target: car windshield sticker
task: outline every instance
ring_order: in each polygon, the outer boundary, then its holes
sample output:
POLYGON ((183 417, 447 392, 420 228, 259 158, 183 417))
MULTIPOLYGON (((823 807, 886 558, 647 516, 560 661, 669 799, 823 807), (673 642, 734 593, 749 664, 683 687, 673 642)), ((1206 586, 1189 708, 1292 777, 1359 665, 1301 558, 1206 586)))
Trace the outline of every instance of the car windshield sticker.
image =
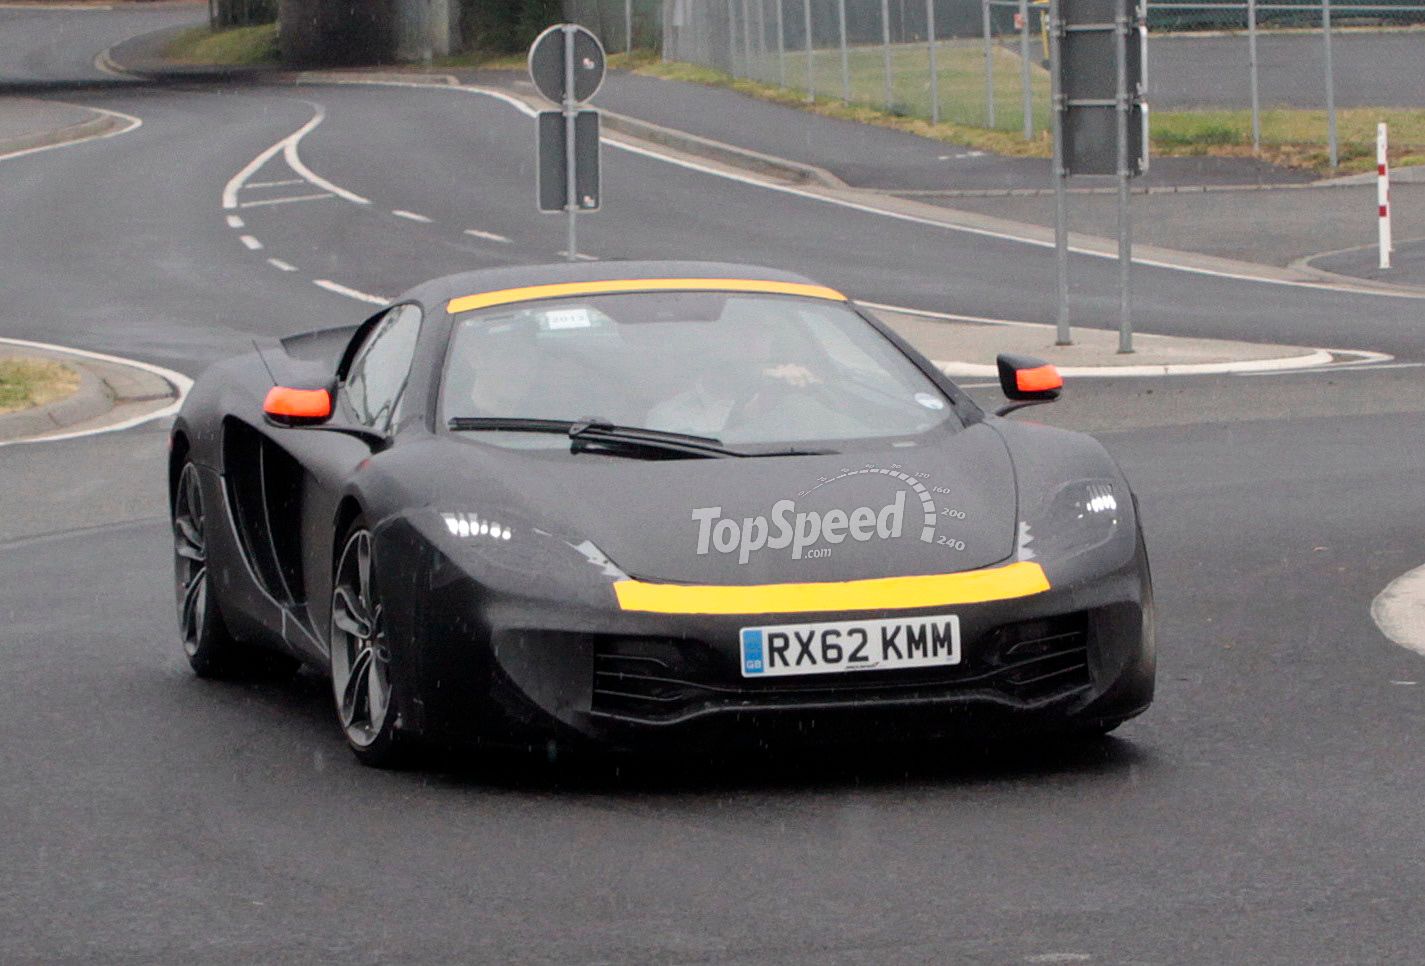
POLYGON ((921 392, 915 394, 913 398, 918 404, 927 409, 935 411, 943 410, 945 407, 945 402, 941 399, 929 393, 921 392))
POLYGON ((545 328, 549 330, 559 330, 591 327, 594 323, 587 308, 580 307, 569 309, 552 309, 543 313, 545 328))

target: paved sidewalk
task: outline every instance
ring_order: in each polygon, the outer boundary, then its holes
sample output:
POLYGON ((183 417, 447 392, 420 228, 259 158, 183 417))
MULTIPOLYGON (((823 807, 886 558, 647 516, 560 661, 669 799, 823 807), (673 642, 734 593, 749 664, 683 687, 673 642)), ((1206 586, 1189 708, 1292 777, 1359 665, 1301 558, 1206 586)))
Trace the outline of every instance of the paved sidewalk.
MULTIPOLYGON (((1050 187, 1048 159, 1001 157, 883 127, 831 118, 716 87, 611 71, 593 106, 662 126, 766 154, 824 168, 850 186, 889 191, 955 190, 962 191, 1040 190, 1050 187)), ((1162 186, 1214 184, 1250 185, 1305 182, 1312 177, 1250 159, 1200 158, 1160 158, 1139 185, 1162 186)), ((506 72, 463 72, 473 81, 506 85, 529 84, 525 77, 506 72)))
POLYGON ((117 126, 117 121, 111 117, 81 106, 36 99, 13 97, 0 97, 0 155, 76 140, 102 133, 117 126))
POLYGON ((1001 353, 1027 354, 1055 364, 1067 376, 1162 375, 1186 375, 1308 367, 1332 362, 1331 354, 1322 350, 1295 346, 1134 334, 1134 353, 1119 353, 1117 332, 1079 327, 1072 330, 1073 345, 1057 347, 1055 327, 1028 323, 971 322, 879 309, 870 310, 955 378, 993 378, 996 374, 995 358, 1001 353))

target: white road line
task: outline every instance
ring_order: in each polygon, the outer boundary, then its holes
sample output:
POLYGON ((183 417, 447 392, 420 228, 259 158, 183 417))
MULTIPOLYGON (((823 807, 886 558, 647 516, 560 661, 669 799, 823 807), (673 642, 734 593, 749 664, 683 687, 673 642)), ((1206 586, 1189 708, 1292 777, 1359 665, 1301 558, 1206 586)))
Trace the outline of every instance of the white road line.
POLYGON ((262 243, 256 238, 250 235, 243 235, 239 238, 247 248, 254 251, 261 250, 263 247, 262 243))
MULTIPOLYGON (((598 257, 590 254, 576 252, 574 256, 575 259, 581 261, 599 261, 598 257)), ((567 257, 568 253, 567 250, 561 250, 556 253, 561 257, 567 257)))
POLYGON ((505 236, 496 233, 474 229, 466 229, 463 234, 495 242, 507 244, 511 243, 511 239, 505 236))
POLYGON ((250 190, 296 185, 306 183, 301 179, 289 179, 285 180, 258 182, 250 182, 243 187, 250 190))
POLYGON ((325 120, 326 112, 321 105, 302 101, 315 110, 314 116, 298 130, 265 149, 255 157, 226 184, 222 194, 223 209, 233 210, 239 207, 237 194, 259 170, 278 154, 282 153, 288 166, 304 180, 323 190, 357 204, 370 204, 369 200, 336 185, 317 175, 303 164, 298 151, 298 146, 303 138, 314 130, 325 120))
POLYGON ((269 264, 285 272, 293 272, 297 271, 296 267, 284 261, 274 258, 267 259, 269 264))
POLYGON ((1233 373, 1238 376, 1271 376, 1301 374, 1320 374, 1324 373, 1337 374, 1352 372, 1372 372, 1381 370, 1425 367, 1425 363, 1411 362, 1378 363, 1366 362, 1353 362, 1349 363, 1324 365, 1319 367, 1265 371, 1256 373, 1244 372, 1233 373))
POLYGON ((54 103, 64 103, 68 106, 80 107, 127 122, 126 126, 79 139, 25 149, 0 155, 0 161, 12 159, 98 140, 102 140, 128 133, 142 126, 143 122, 140 118, 121 112, 85 105, 76 105, 65 102, 54 103))
POLYGON ((396 209, 391 212, 394 216, 413 221, 428 224, 434 222, 431 218, 411 211, 396 209))
POLYGON ((373 295, 356 290, 326 279, 314 279, 314 284, 326 290, 355 300, 378 305, 388 305, 390 300, 380 296, 373 295))
POLYGON ((328 192, 321 193, 261 200, 248 202, 241 202, 238 207, 243 209, 319 200, 334 197, 328 192))
POLYGON ((241 229, 245 227, 243 219, 235 215, 230 215, 226 217, 226 222, 229 227, 235 229, 241 229))
POLYGON ((1371 617, 1385 636, 1404 647, 1425 655, 1425 566, 1420 566, 1395 579, 1372 601, 1371 617))
POLYGON ((144 370, 163 379, 173 387, 176 397, 170 405, 152 413, 131 418, 102 428, 61 434, 35 439, 0 441, 0 447, 59 441, 117 431, 130 428, 177 413, 193 384, 192 380, 185 375, 163 367, 131 359, 54 344, 9 338, 0 338, 0 343, 26 348, 50 350, 79 356, 97 361, 130 366, 144 370))

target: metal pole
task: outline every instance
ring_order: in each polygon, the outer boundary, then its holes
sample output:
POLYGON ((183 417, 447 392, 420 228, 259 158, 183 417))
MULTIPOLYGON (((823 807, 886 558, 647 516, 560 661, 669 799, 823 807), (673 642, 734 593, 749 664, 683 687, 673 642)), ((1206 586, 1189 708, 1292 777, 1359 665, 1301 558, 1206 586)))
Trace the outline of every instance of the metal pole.
POLYGON ((1258 22, 1256 0, 1247 0, 1250 83, 1251 109, 1251 123, 1254 154, 1260 154, 1261 144, 1258 43, 1258 22))
POLYGON ((563 110, 565 125, 567 237, 566 260, 572 262, 577 261, 577 170, 576 133, 577 107, 574 99, 575 87, 575 61, 574 48, 576 27, 566 24, 563 28, 564 44, 564 85, 563 110))
POLYGON ((752 78, 752 17, 747 5, 747 0, 742 0, 742 76, 752 78))
POLYGON ((1378 268, 1383 269, 1390 269, 1393 249, 1391 218, 1389 199, 1388 128, 1386 122, 1379 122, 1377 132, 1377 151, 1378 171, 1377 190, 1378 212, 1378 268))
POLYGON ((982 17, 985 70, 986 119, 988 129, 996 128, 994 94, 994 57, 990 0, 982 0, 982 17))
POLYGON ((803 5, 805 41, 807 60, 807 98, 809 102, 815 100, 815 78, 814 61, 813 22, 811 4, 813 0, 803 0, 803 5))
POLYGON ((1021 19, 1020 42, 1023 123, 1023 136, 1025 140, 1033 140, 1033 104, 1031 82, 1029 12, 1028 0, 1019 0, 1019 10, 1021 19))
POLYGON ((625 0, 624 20, 625 24, 625 50, 630 53, 633 48, 633 25, 632 0, 625 0))
POLYGON ((1116 75, 1116 103, 1118 174, 1118 246, 1120 294, 1119 353, 1132 353, 1131 296, 1131 234, 1129 180, 1129 154, 1128 127, 1130 116, 1130 101, 1127 80, 1127 36, 1133 22, 1121 8, 1115 15, 1116 75))
POLYGON ((881 18, 883 50, 884 86, 884 105, 887 111, 891 110, 893 103, 892 64, 890 41, 889 8, 889 0, 881 0, 881 18))
POLYGON ((939 83, 936 46, 936 29, 934 0, 926 0, 927 36, 930 82, 931 114, 932 124, 939 124, 940 120, 939 89, 939 83))
POLYGON ((846 4, 846 0, 838 0, 839 34, 841 68, 842 94, 843 102, 849 103, 851 98, 850 89, 849 61, 847 43, 846 4))
POLYGON ((784 0, 774 0, 776 7, 776 27, 777 49, 778 79, 779 86, 784 89, 787 87, 787 81, 785 57, 785 32, 783 4, 784 0))
POLYGON ((1328 137, 1330 165, 1333 169, 1338 167, 1338 148, 1337 125, 1334 90, 1334 77, 1332 53, 1331 16, 1331 0, 1322 0, 1322 18, 1324 42, 1324 60, 1326 80, 1326 93, 1328 124, 1328 137))
POLYGON ((757 53, 758 75, 758 80, 766 80, 767 71, 766 50, 766 23, 765 0, 756 0, 757 9, 756 26, 756 39, 755 48, 757 53))
POLYGON ((1064 97, 1061 74, 1061 43, 1063 32, 1060 11, 1060 0, 1050 0, 1051 115, 1052 137, 1052 176, 1055 193, 1055 253, 1057 284, 1057 315, 1056 344, 1062 346, 1072 345, 1069 305, 1067 203, 1066 181, 1068 174, 1064 166, 1063 145, 1063 123, 1064 97))
POLYGON ((729 51, 729 71, 735 78, 738 74, 736 51, 737 43, 736 39, 737 35, 735 12, 735 0, 727 0, 728 33, 729 51))

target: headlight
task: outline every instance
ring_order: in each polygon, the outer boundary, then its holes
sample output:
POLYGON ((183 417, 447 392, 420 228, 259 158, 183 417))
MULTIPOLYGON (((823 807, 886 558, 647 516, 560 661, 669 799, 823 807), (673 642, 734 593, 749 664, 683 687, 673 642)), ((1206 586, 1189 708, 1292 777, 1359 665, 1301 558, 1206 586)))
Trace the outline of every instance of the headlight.
POLYGON ((1052 559, 1059 559, 1091 550, 1109 541, 1117 532, 1121 519, 1120 502, 1111 480, 1082 480, 1065 485, 1043 504, 1036 518, 1028 525, 1029 535, 1021 555, 1052 559))

